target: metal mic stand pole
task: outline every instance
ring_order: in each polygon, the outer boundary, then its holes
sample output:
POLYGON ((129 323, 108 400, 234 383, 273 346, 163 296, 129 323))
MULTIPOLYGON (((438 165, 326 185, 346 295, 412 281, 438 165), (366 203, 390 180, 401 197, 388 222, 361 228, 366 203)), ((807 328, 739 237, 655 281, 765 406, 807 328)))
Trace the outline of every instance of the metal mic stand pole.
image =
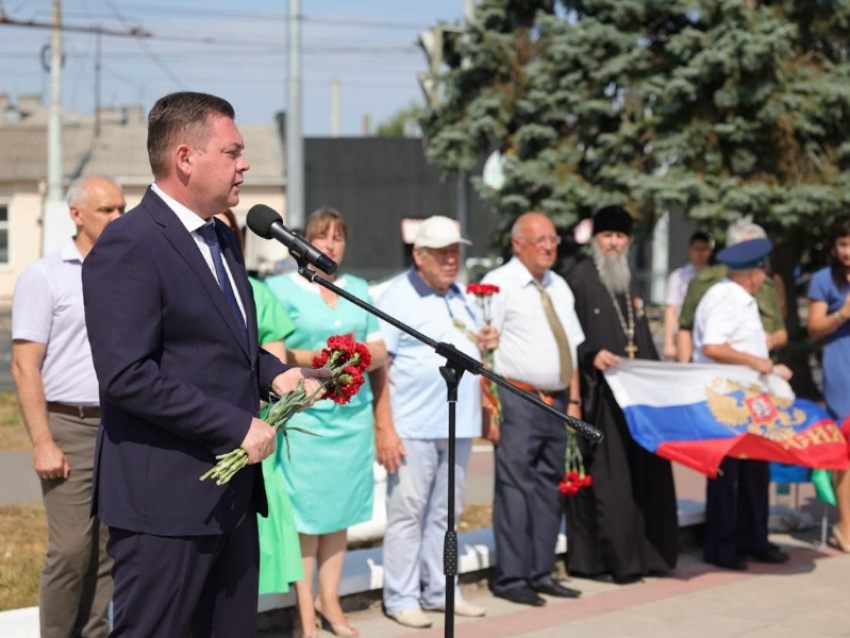
POLYGON ((444 572, 446 577, 445 638, 454 638, 455 578, 457 574, 458 554, 457 536, 455 530, 455 455, 457 390, 464 371, 483 376, 493 382, 569 425, 578 434, 594 442, 600 442, 603 438, 602 431, 583 421, 559 412, 539 399, 517 388, 498 375, 488 370, 478 361, 456 349, 453 345, 436 341, 319 276, 317 272, 310 270, 302 256, 293 254, 299 266, 298 273, 308 280, 329 290, 434 349, 436 354, 446 359, 446 364, 438 369, 446 383, 449 414, 449 430, 448 505, 447 528, 444 543, 444 572))

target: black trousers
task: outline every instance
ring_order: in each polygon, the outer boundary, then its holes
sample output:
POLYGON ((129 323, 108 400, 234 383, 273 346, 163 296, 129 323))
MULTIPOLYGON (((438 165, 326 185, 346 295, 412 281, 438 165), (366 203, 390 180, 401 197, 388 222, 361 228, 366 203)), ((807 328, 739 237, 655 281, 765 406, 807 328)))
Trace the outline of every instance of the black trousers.
POLYGON ((713 560, 732 557, 739 553, 760 552, 769 549, 768 529, 770 469, 768 462, 725 458, 720 467, 723 474, 707 482, 706 515, 704 553, 706 560, 713 560))
POLYGON ((115 584, 113 601, 114 623, 110 638, 184 638, 191 633, 192 638, 232 638, 256 636, 257 626, 259 548, 256 515, 250 511, 241 524, 232 532, 220 535, 181 537, 162 537, 111 528, 107 550, 114 560, 113 575, 115 584))
MULTIPOLYGON (((508 392, 500 392, 504 418, 501 428, 500 442, 496 449, 495 491, 493 521, 496 550, 498 558, 493 589, 497 592, 523 586, 536 587, 550 582, 555 559, 554 553, 562 517, 561 496, 557 487, 565 472, 566 432, 565 424, 508 392)), ((553 406, 560 411, 566 412, 566 393, 561 393, 553 406)))

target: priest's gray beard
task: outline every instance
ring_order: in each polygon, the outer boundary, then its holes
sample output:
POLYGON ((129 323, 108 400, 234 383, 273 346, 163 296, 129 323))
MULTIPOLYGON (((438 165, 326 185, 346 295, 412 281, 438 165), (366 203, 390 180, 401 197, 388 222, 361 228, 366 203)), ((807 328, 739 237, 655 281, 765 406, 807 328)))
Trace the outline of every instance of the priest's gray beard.
POLYGON ((617 256, 604 254, 595 240, 592 244, 593 252, 593 258, 603 284, 616 294, 620 294, 624 293, 629 289, 631 278, 630 267, 628 261, 628 248, 626 248, 622 254, 617 256))

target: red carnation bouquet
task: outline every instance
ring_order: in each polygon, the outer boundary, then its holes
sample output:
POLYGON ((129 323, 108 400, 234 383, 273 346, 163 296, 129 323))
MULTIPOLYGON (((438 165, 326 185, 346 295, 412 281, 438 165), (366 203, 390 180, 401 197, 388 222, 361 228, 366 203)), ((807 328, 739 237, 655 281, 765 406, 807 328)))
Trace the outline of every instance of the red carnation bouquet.
POLYGON ((592 477, 586 473, 583 463, 583 458, 578 445, 577 435, 572 430, 568 428, 567 433, 567 448, 565 462, 565 479, 559 483, 559 491, 566 496, 571 496, 592 485, 592 477))
MULTIPOLYGON (((497 285, 478 283, 470 283, 467 287, 467 294, 472 295, 476 298, 486 325, 492 325, 492 297, 501 291, 497 285)), ((485 396, 490 405, 489 408, 493 414, 496 423, 502 423, 502 408, 498 393, 498 387, 496 383, 482 378, 481 383, 485 396)), ((484 362, 488 369, 492 370, 494 366, 494 352, 491 348, 484 353, 485 358, 484 362)))
MULTIPOLYGON (((313 369, 332 371, 332 376, 321 380, 321 387, 315 393, 308 395, 303 381, 277 402, 265 407, 260 417, 278 432, 283 434, 289 459, 289 444, 288 433, 294 431, 314 436, 320 436, 303 428, 285 425, 294 415, 306 407, 323 390, 327 390, 324 399, 329 399, 338 404, 347 404, 365 382, 364 374, 371 362, 371 355, 367 347, 361 343, 356 343, 351 335, 329 337, 327 345, 313 361, 313 369)), ((240 470, 248 464, 248 455, 241 447, 228 453, 217 457, 217 463, 210 471, 201 476, 200 480, 214 479, 217 485, 226 484, 240 470)))

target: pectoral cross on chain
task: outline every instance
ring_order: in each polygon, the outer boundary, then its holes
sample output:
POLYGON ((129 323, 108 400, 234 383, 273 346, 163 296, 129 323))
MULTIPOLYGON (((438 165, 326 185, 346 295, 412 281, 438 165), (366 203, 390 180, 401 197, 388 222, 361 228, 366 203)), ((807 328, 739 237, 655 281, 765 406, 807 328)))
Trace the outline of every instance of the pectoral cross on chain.
POLYGON ((637 352, 638 348, 633 342, 629 342, 625 348, 626 353, 627 353, 630 360, 634 360, 637 352))

